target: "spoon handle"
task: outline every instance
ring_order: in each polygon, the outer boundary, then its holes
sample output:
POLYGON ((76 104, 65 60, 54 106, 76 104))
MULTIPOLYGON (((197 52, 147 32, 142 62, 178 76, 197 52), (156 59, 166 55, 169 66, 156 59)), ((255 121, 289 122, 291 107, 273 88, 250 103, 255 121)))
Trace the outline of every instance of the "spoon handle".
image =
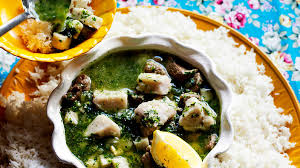
POLYGON ((26 12, 23 13, 10 20, 6 23, 5 24, 0 26, 0 37, 13 28, 19 24, 26 19, 29 18, 30 14, 26 12))

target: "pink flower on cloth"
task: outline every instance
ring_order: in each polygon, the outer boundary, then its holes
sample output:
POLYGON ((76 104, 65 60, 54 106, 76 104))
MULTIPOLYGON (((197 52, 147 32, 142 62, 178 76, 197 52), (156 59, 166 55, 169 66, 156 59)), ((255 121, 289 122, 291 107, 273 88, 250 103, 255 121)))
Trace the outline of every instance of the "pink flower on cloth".
POLYGON ((130 7, 138 5, 137 4, 137 0, 118 0, 119 4, 121 8, 124 7, 130 7))
POLYGON ((290 78, 289 77, 289 76, 288 72, 284 71, 283 74, 283 75, 285 78, 286 79, 290 78))
POLYGON ((160 5, 158 6, 164 5, 165 1, 166 0, 153 0, 153 1, 155 5, 160 5))
POLYGON ((280 57, 282 58, 283 57, 284 62, 288 64, 293 64, 293 62, 291 56, 291 55, 284 53, 280 53, 280 57))
POLYGON ((248 0, 248 4, 250 8, 256 10, 260 8, 260 4, 259 0, 248 0))
POLYGON ((250 41, 258 46, 259 44, 259 39, 255 37, 249 37, 250 41))
POLYGON ((240 5, 235 9, 237 10, 232 11, 223 17, 228 25, 236 29, 240 29, 240 28, 245 26, 245 24, 247 21, 247 16, 248 18, 251 11, 246 8, 247 7, 241 6, 240 5))
POLYGON ((227 14, 224 18, 228 25, 236 29, 240 29, 240 27, 244 27, 244 26, 246 22, 246 15, 242 13, 234 11, 230 12, 228 15, 227 14))
POLYGON ((234 0, 216 0, 214 4, 215 9, 216 13, 223 15, 227 14, 226 13, 226 11, 230 11, 231 10, 233 6, 232 4, 234 0))

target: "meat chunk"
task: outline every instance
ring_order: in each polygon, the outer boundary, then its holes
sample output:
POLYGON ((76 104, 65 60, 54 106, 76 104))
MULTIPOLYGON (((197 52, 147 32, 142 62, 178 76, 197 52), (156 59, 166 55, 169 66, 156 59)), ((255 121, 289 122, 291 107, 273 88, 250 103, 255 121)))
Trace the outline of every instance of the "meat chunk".
POLYGON ((94 93, 94 97, 93 102, 101 109, 107 111, 116 111, 122 109, 126 109, 128 105, 128 101, 127 99, 128 97, 127 92, 126 90, 112 91, 105 90, 101 91, 97 90, 94 93))
POLYGON ((112 159, 112 164, 114 168, 129 168, 129 164, 126 158, 125 158, 121 156, 118 156, 112 159))
POLYGON ((169 57, 166 64, 166 68, 168 73, 176 80, 181 82, 185 82, 185 81, 193 76, 198 70, 196 69, 188 70, 183 67, 179 65, 174 61, 172 57, 169 57))
POLYGON ((106 116, 102 114, 103 115, 98 115, 88 126, 84 133, 84 136, 88 137, 89 136, 92 134, 95 134, 99 136, 100 138, 110 136, 120 137, 121 131, 120 127, 113 121, 109 118, 106 116))
POLYGON ((67 36, 54 32, 53 35, 52 42, 52 46, 57 49, 60 50, 65 50, 70 48, 71 40, 71 38, 67 36))
POLYGON ((212 150, 216 144, 218 137, 216 134, 211 134, 213 135, 210 135, 208 139, 208 143, 206 144, 205 148, 209 150, 212 150))
POLYGON ((151 151, 151 147, 149 144, 147 148, 146 147, 146 152, 142 155, 141 160, 143 164, 144 168, 151 168, 156 167, 158 166, 154 163, 156 162, 154 161, 150 152, 151 151))
POLYGON ((144 95, 140 94, 137 94, 136 92, 129 90, 128 93, 128 98, 129 106, 132 107, 136 107, 143 102, 145 98, 144 99, 144 95))
POLYGON ((85 91, 86 91, 90 90, 91 86, 91 81, 90 77, 84 74, 83 74, 79 76, 78 76, 75 81, 76 85, 76 86, 80 87, 80 90, 85 91))
POLYGON ((167 75, 163 75, 152 73, 142 73, 138 76, 137 83, 138 81, 138 86, 135 88, 139 91, 149 94, 166 95, 170 91, 171 87, 171 80, 167 75))
POLYGON ((167 98, 166 96, 165 98, 158 100, 154 100, 142 103, 135 110, 135 116, 136 120, 141 126, 141 131, 142 135, 146 137, 152 134, 158 127, 162 126, 169 120, 175 116, 177 107, 175 103, 167 98))
POLYGON ((145 67, 144 66, 144 71, 147 73, 154 73, 162 75, 167 75, 167 72, 164 66, 161 64, 151 59, 147 61, 145 67))
POLYGON ((64 97, 65 98, 72 101, 77 100, 81 96, 82 92, 87 91, 89 91, 91 87, 91 81, 90 77, 84 74, 81 74, 76 78, 74 83, 71 87, 68 92, 64 97))
POLYGON ((153 60, 157 62, 162 62, 163 60, 164 59, 160 56, 155 56, 154 55, 153 60))
POLYGON ((153 166, 153 162, 154 162, 151 156, 150 152, 146 152, 146 153, 142 155, 141 160, 143 164, 144 168, 152 168, 153 166))
POLYGON ((196 72, 198 73, 194 73, 196 74, 191 78, 190 79, 186 84, 186 87, 190 89, 191 91, 195 92, 199 92, 200 86, 202 84, 203 80, 199 72, 196 72))
POLYGON ((214 111, 207 103, 203 101, 199 101, 197 98, 193 97, 186 101, 186 105, 182 115, 179 120, 179 125, 180 125, 187 131, 191 131, 193 132, 199 130, 208 130, 211 126, 215 124, 216 122, 215 120, 217 115, 214 111))

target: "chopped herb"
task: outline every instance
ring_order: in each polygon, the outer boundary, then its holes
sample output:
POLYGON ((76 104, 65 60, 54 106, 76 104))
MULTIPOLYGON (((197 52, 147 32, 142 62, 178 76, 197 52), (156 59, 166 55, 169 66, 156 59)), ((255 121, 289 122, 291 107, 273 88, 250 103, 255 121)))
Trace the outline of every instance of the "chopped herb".
POLYGON ((142 119, 142 123, 147 127, 154 127, 158 125, 160 120, 160 116, 159 118, 158 113, 156 110, 148 110, 150 111, 146 111, 144 114, 144 118, 142 119))
POLYGON ((152 66, 151 69, 152 72, 154 72, 156 68, 154 67, 156 66, 152 66))
POLYGON ((83 10, 82 12, 81 19, 84 19, 90 16, 90 15, 87 10, 83 10))

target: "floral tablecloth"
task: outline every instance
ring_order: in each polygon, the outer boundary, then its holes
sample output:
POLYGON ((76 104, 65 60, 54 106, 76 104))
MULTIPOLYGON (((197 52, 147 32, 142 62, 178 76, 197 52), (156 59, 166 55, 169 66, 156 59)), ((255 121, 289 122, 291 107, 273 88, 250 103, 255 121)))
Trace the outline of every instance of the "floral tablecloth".
MULTIPOLYGON (((249 38, 254 43, 260 46, 262 50, 266 52, 289 82, 296 94, 299 101, 300 99, 300 0, 118 0, 118 7, 124 7, 142 5, 152 5, 165 6, 185 9, 203 14, 226 24, 236 29, 249 38)), ((0 49, 0 87, 3 82, 10 71, 19 59, 0 49)))

